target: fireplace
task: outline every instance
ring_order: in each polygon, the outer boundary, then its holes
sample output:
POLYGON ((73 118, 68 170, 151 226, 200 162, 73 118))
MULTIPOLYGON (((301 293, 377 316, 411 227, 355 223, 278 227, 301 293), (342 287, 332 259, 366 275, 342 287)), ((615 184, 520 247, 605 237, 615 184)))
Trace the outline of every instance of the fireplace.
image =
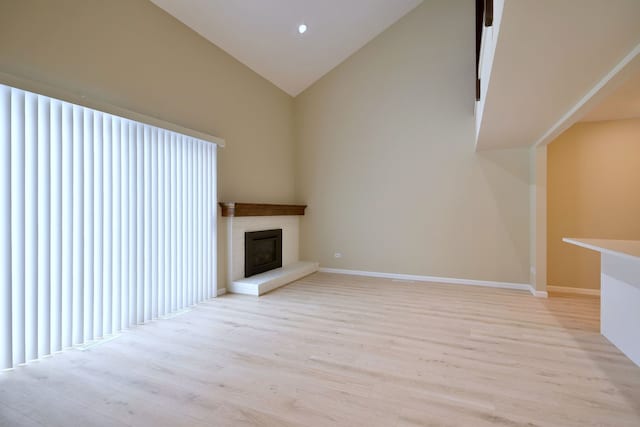
POLYGON ((282 267, 282 229, 267 230, 252 232, 245 232, 245 277, 249 277, 257 274, 277 268, 282 267))
MULTIPOLYGON (((284 205, 226 202, 220 202, 222 219, 225 223, 227 246, 226 288, 221 293, 225 292, 259 296, 317 271, 319 267, 317 262, 299 261, 299 228, 300 216, 304 214, 305 205, 284 205), (276 239, 266 240, 261 242, 266 248, 266 253, 255 258, 255 254, 247 253, 252 250, 254 233, 258 230, 275 230, 279 235, 276 239), (255 264, 271 264, 258 270, 254 269, 255 264), (253 274, 274 267, 274 269, 262 274, 253 274), (278 258, 278 262, 270 263, 278 258)), ((258 234, 258 238, 266 236, 258 234)))

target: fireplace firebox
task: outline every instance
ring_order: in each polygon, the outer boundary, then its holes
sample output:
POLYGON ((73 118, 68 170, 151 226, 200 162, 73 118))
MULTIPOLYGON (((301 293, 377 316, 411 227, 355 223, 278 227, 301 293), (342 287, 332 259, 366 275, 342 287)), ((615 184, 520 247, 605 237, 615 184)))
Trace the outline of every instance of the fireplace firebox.
POLYGON ((252 232, 245 232, 245 277, 248 277, 277 268, 282 267, 282 229, 274 229, 252 232))

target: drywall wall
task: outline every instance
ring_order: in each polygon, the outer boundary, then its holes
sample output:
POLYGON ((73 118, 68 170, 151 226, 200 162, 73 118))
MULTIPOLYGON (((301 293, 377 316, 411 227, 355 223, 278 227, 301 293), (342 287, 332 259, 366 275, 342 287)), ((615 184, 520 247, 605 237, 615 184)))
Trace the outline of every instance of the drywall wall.
POLYGON ((585 122, 576 124, 563 133, 548 146, 547 192, 548 204, 547 216, 548 230, 548 285, 553 286, 600 289, 600 257, 598 253, 561 242, 562 237, 577 237, 640 240, 640 118, 615 121, 585 122))
POLYGON ((295 99, 297 158, 297 199, 310 205, 301 223, 301 259, 319 260, 322 267, 523 283, 529 283, 529 150, 522 149, 475 153, 474 146, 475 59, 474 54, 474 1, 433 0, 425 2, 305 91, 295 99))
MULTIPOLYGON (((227 146, 218 153, 219 200, 259 202, 291 202, 294 198, 293 100, 289 96, 150 2, 143 0, 68 0, 60 1, 38 0, 0 0, 0 71, 38 81, 151 116, 224 138, 227 146)), ((224 228, 219 227, 221 244, 219 277, 224 277, 224 228)))
POLYGON ((547 287, 547 173, 547 145, 536 146, 531 148, 530 171, 531 175, 530 186, 530 260, 531 267, 530 272, 530 283, 537 293, 547 293, 547 287))

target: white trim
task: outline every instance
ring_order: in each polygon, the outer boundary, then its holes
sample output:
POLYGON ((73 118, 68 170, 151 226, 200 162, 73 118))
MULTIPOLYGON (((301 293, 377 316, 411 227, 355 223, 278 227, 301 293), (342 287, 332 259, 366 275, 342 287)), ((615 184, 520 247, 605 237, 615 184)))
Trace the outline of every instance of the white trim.
POLYGON ((217 296, 220 296, 226 294, 227 292, 226 288, 220 288, 218 289, 217 290, 217 296))
POLYGON ((600 296, 600 289, 591 289, 571 287, 557 286, 547 286, 548 291, 553 292, 560 293, 577 294, 581 295, 600 296))
POLYGON ((535 142, 534 146, 537 146, 548 143, 574 123, 576 121, 571 121, 573 116, 581 109, 601 90, 621 71, 640 54, 640 44, 638 44, 614 67, 593 87, 570 109, 541 137, 535 142))
POLYGON ((225 140, 221 138, 157 118, 133 111, 96 99, 91 99, 82 93, 75 93, 68 90, 54 87, 45 83, 31 80, 0 71, 0 83, 9 86, 86 107, 99 111, 128 119, 164 129, 216 144, 221 148, 225 146, 225 140))
POLYGON ((320 272, 361 276, 387 278, 389 279, 410 280, 424 282, 428 282, 465 285, 520 290, 527 291, 537 297, 546 297, 548 293, 540 291, 535 291, 530 284, 522 283, 501 282, 467 279, 452 278, 433 276, 428 276, 404 274, 376 272, 355 270, 320 267, 318 271, 320 272))
POLYGON ((540 298, 548 298, 548 292, 546 291, 538 291, 533 288, 533 286, 529 285, 529 290, 533 296, 540 298))

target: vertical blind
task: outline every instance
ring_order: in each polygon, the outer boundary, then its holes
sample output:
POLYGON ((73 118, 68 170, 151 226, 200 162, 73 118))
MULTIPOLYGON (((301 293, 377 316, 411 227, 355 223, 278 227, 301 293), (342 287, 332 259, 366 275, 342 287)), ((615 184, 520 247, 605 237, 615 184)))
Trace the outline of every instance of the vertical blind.
POLYGON ((89 342, 173 312, 215 296, 216 290, 216 144, 0 84, 0 369, 9 368, 72 346, 89 342))

